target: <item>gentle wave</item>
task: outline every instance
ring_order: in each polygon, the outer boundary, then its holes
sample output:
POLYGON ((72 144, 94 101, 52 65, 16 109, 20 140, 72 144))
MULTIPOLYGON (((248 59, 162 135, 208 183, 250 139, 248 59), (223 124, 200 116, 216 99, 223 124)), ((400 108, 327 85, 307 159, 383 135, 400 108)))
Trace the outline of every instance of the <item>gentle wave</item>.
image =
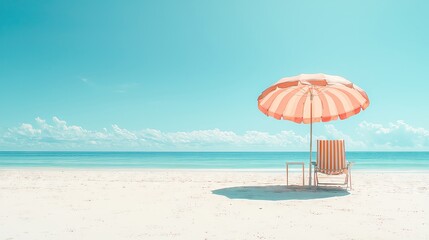
MULTIPOLYGON (((0 152, 0 167, 5 168, 48 167, 65 168, 138 168, 161 169, 260 169, 265 171, 276 170, 281 171, 285 166, 285 161, 303 162, 308 166, 309 158, 309 154, 305 152, 0 152)), ((417 170, 429 170, 429 152, 347 152, 347 160, 355 163, 353 169, 376 169, 396 171, 417 170)), ((313 152, 313 160, 316 158, 313 152)))

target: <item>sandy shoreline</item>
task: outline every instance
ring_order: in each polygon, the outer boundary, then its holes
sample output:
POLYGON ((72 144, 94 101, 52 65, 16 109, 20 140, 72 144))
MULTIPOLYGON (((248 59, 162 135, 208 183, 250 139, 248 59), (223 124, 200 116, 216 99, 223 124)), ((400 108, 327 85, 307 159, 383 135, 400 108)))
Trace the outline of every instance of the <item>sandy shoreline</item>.
MULTIPOLYGON (((111 169, 31 169, 0 169, 0 239, 287 239, 330 239, 429 239, 429 205, 425 203, 429 198, 429 172, 405 173, 353 171, 353 191, 319 190, 297 187, 285 188, 285 173, 279 172, 181 170, 111 169)), ((300 183, 300 175, 295 172, 289 182, 300 183)))

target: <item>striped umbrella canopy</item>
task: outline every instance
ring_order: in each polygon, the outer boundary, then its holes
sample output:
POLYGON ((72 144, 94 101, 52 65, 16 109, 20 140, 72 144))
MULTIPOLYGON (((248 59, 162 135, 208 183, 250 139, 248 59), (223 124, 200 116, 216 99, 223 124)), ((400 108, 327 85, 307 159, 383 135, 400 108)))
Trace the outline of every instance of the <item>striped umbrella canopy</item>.
POLYGON ((340 118, 342 120, 354 115, 365 109, 369 106, 369 99, 367 95, 361 88, 342 77, 318 73, 320 74, 303 74, 296 76, 283 78, 262 92, 258 99, 258 108, 265 114, 280 120, 289 120, 298 123, 310 124, 310 148, 309 183, 311 186, 311 163, 312 141, 312 122, 326 122, 340 118))

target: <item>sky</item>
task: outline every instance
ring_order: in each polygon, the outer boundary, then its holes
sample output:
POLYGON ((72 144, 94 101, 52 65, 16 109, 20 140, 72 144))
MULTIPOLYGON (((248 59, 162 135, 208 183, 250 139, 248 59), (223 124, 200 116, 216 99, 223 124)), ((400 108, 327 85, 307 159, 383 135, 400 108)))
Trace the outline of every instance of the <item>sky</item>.
POLYGON ((257 98, 262 91, 283 77, 307 73, 322 73, 343 76, 365 90, 372 102, 366 110, 346 120, 314 124, 314 138, 345 139, 347 149, 357 151, 429 151, 429 115, 426 104, 429 86, 425 71, 429 65, 429 33, 427 13, 429 5, 428 1, 287 1, 209 0, 83 1, 21 1, 3 0, 0 4, 0 150, 177 151, 306 151, 309 144, 309 126, 267 117, 257 109, 257 98))

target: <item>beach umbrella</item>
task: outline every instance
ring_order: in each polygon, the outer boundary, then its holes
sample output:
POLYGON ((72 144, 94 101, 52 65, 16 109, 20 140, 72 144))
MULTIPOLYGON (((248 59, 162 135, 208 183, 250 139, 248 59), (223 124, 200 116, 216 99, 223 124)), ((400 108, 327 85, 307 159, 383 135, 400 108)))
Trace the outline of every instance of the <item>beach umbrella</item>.
POLYGON ((338 119, 342 120, 354 115, 365 109, 369 106, 369 99, 366 93, 356 85, 342 77, 324 74, 302 74, 297 76, 282 78, 276 83, 265 90, 258 98, 258 107, 260 111, 267 115, 279 120, 289 120, 298 123, 310 124, 310 151, 309 174, 309 186, 311 184, 312 127, 313 122, 326 122, 338 119))

